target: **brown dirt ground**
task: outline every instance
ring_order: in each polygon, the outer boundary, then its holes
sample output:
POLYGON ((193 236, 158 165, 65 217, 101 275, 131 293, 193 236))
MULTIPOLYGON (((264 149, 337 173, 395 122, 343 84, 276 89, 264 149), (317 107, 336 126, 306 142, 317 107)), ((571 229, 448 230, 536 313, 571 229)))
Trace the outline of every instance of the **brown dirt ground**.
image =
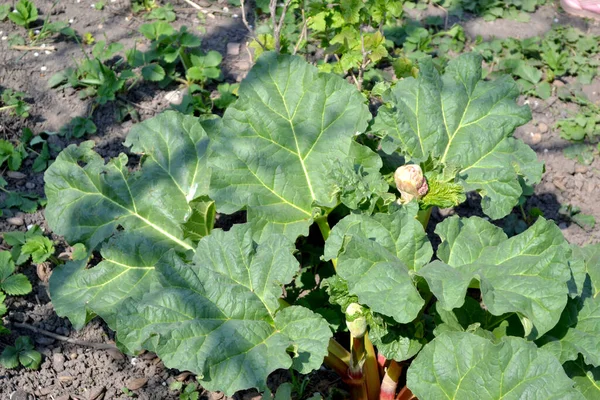
MULTIPOLYGON (((147 382, 134 392, 139 399, 176 399, 178 395, 168 390, 168 386, 181 371, 168 370, 156 356, 147 353, 137 357, 124 356, 119 353, 79 346, 13 327, 11 336, 0 339, 0 347, 10 343, 20 334, 31 336, 44 357, 40 371, 0 369, 0 399, 107 399, 128 398, 121 389, 131 384, 134 379, 147 378, 147 382)), ((591 166, 579 165, 563 156, 562 149, 570 143, 561 139, 554 126, 556 121, 567 116, 573 109, 553 96, 545 101, 534 98, 521 98, 532 107, 533 121, 517 130, 516 136, 529 143, 546 165, 546 173, 526 207, 540 207, 547 218, 555 219, 570 242, 580 245, 600 242, 600 229, 586 230, 561 218, 557 211, 561 204, 571 204, 592 215, 600 222, 600 161, 597 157, 591 166)), ((89 101, 80 100, 72 90, 47 90, 47 81, 54 73, 74 64, 72 60, 82 58, 82 51, 76 43, 59 39, 45 42, 58 50, 50 54, 17 51, 9 49, 7 41, 0 41, 0 88, 10 88, 26 92, 32 108, 30 118, 23 120, 0 113, 0 137, 9 139, 19 136, 23 127, 29 127, 37 134, 44 131, 57 131, 74 117, 87 115, 90 105, 89 101)), ((185 25, 202 36, 204 48, 220 51, 224 56, 223 70, 227 81, 240 81, 252 64, 245 46, 246 32, 239 17, 240 10, 230 6, 228 13, 215 13, 214 18, 198 19, 197 12, 180 0, 172 1, 178 16, 175 26, 185 25), (238 55, 226 55, 227 43, 242 43, 238 55)), ((118 41, 128 48, 141 38, 136 29, 145 21, 138 16, 131 16, 129 2, 108 0, 103 11, 91 8, 92 0, 59 1, 49 17, 53 21, 73 19, 72 27, 80 34, 90 31, 97 40, 118 41)), ((29 296, 9 300, 8 321, 25 323, 71 338, 100 343, 113 339, 113 335, 101 321, 95 320, 79 332, 72 329, 71 324, 54 313, 49 297, 47 284, 39 279, 34 265, 26 265, 22 270, 33 283, 34 290, 29 296)), ((502 20, 487 23, 480 18, 472 18, 463 23, 468 34, 503 37, 510 36, 524 37, 543 34, 553 22, 572 24, 591 33, 600 34, 600 26, 566 16, 553 6, 545 6, 533 14, 531 24, 502 20)), ((112 106, 104 106, 93 114, 98 131, 91 139, 97 142, 97 151, 106 158, 127 150, 121 144, 133 122, 114 123, 112 106)), ((137 108, 142 119, 151 117, 169 106, 165 96, 168 92, 149 85, 139 85, 129 94, 127 100, 137 108)), ((31 191, 43 196, 43 174, 30 171, 32 162, 28 160, 22 170, 27 176, 23 179, 8 179, 10 189, 31 191)), ((432 218, 439 221, 449 214, 482 215, 477 196, 470 196, 467 203, 455 210, 436 211, 432 218)), ((38 224, 47 230, 41 210, 33 214, 18 215, 25 221, 22 227, 8 224, 5 216, 0 218, 0 232, 26 229, 27 225, 38 224)), ((322 370, 312 377, 307 393, 323 392, 336 383, 336 379, 322 370)), ((600 101, 600 78, 584 89, 592 101, 600 101)), ((0 22, 0 36, 25 31, 8 22, 0 22)), ((51 10, 53 2, 46 0, 35 0, 42 18, 51 10)), ((288 378, 286 371, 274 374, 271 382, 273 386, 288 378)), ((203 3, 220 11, 227 5, 225 0, 207 2, 203 3)), ((68 144, 62 137, 52 136, 50 140, 60 148, 68 144)), ((223 394, 202 392, 202 399, 222 399, 223 394)), ((239 399, 256 398, 256 392, 238 394, 239 399)), ((440 9, 430 9, 429 13, 439 13, 440 9)))

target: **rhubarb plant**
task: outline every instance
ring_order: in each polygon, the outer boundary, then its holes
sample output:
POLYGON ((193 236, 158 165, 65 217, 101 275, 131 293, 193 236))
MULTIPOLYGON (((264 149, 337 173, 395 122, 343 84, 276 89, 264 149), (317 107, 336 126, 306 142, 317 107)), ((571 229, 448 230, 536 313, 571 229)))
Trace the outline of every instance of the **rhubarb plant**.
POLYGON ((462 203, 468 190, 481 193, 483 210, 492 218, 504 217, 517 203, 523 183, 532 184, 540 180, 542 166, 528 147, 511 136, 514 128, 530 119, 529 110, 516 104, 517 88, 512 80, 481 81, 481 58, 470 54, 456 58, 441 75, 427 58, 420 61, 417 78, 406 78, 392 88, 374 120, 358 89, 337 75, 322 73, 299 57, 264 53, 240 85, 237 99, 222 116, 199 119, 168 111, 133 127, 124 144, 141 156, 139 168, 132 168, 125 154, 107 161, 94 152, 92 141, 67 147, 45 173, 48 224, 71 244, 82 243, 89 255, 56 267, 49 284, 55 310, 79 328, 97 314, 116 332, 118 345, 129 354, 146 349, 159 355, 167 367, 193 371, 204 388, 232 394, 247 388, 265 390, 268 374, 281 368, 307 373, 325 364, 340 374, 353 399, 388 399, 401 398, 572 399, 597 398, 600 338, 597 323, 600 313, 596 300, 600 285, 599 247, 570 247, 555 224, 540 217, 527 230, 511 238, 490 221, 477 217, 445 219, 435 227, 436 247, 425 232, 432 206, 448 207, 462 203), (230 214, 242 211, 237 217, 246 221, 226 230, 214 228, 216 212, 230 214), (340 343, 344 331, 350 332, 350 346, 340 343))

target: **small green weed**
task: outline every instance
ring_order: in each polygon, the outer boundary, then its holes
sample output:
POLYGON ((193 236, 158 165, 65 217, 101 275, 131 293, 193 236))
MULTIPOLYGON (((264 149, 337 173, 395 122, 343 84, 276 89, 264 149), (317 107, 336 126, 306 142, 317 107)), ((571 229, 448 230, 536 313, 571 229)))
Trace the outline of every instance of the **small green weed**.
POLYGON ((32 369, 37 370, 41 363, 41 354, 35 350, 32 340, 26 336, 19 336, 16 341, 14 346, 7 346, 5 348, 0 356, 0 362, 5 368, 9 369, 16 368, 20 365, 28 369, 32 369))
POLYGON ((9 19, 16 24, 24 27, 29 28, 30 24, 38 20, 38 10, 32 2, 28 0, 20 0, 15 6, 14 10, 7 15, 9 19))
POLYGON ((12 90, 13 89, 5 89, 2 93, 0 111, 7 111, 11 115, 16 115, 22 118, 26 118, 29 116, 29 112, 30 108, 29 104, 24 101, 25 93, 12 90))

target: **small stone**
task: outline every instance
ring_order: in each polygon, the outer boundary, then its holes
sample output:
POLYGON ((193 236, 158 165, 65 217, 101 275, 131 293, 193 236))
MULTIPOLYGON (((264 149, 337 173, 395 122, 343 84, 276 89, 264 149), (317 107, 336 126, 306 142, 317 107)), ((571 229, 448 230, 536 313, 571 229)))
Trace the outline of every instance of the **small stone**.
POLYGON ((141 378, 135 378, 129 381, 126 386, 130 390, 137 390, 144 386, 147 382, 149 378, 143 377, 141 378))
POLYGON ((31 182, 28 182, 25 184, 26 188, 31 190, 35 188, 35 184, 31 182))
POLYGON ((72 360, 74 360, 78 358, 78 354, 76 353, 70 353, 69 358, 72 360))
POLYGON ((565 83, 559 80, 554 80, 552 84, 556 87, 561 87, 565 86, 565 83))
POLYGON ((455 214, 454 208, 450 207, 451 208, 440 208, 439 207, 438 212, 442 218, 443 216, 444 218, 455 214))
POLYGON ((540 133, 546 133, 548 130, 548 125, 542 122, 541 121, 538 125, 538 129, 540 133))
POLYGON ((164 98, 170 103, 175 105, 180 104, 183 98, 183 97, 182 93, 178 90, 174 90, 165 94, 164 98))
POLYGON ((94 388, 90 390, 90 392, 88 396, 88 400, 101 400, 104 398, 105 386, 101 386, 101 387, 94 388))
POLYGON ((187 371, 185 371, 176 376, 175 377, 174 379, 180 382, 182 382, 186 380, 191 374, 191 372, 187 371))
POLYGON ((64 355, 61 353, 57 353, 52 356, 52 363, 53 367, 56 372, 60 372, 64 371, 64 367, 65 359, 64 355))
POLYGON ((67 394, 59 397, 56 397, 55 400, 71 400, 70 395, 67 394))
POLYGON ((18 217, 12 217, 5 220, 10 224, 16 226, 20 226, 24 225, 24 221, 22 218, 18 217))
POLYGON ((21 390, 17 390, 10 395, 10 400, 27 400, 35 398, 32 395, 25 391, 21 390))
POLYGON ((21 172, 17 171, 8 171, 7 174, 8 177, 13 179, 17 179, 18 180, 26 178, 27 175, 21 172))
POLYGON ((75 379, 74 378, 69 372, 62 372, 57 377, 59 381, 65 383, 71 382, 75 379))
POLYGON ((567 229, 568 227, 567 223, 563 222, 559 224, 558 227, 562 230, 567 229))
POLYGON ((554 178, 552 181, 553 185, 558 189, 562 191, 566 191, 567 189, 565 185, 563 184, 562 179, 554 178))
POLYGON ((584 165, 578 164, 575 167, 575 173, 578 173, 583 174, 587 173, 588 169, 588 167, 584 165))
POLYGON ((239 55, 240 51, 240 43, 231 42, 227 44, 227 55, 234 56, 235 56, 239 55))
POLYGON ((109 349, 105 351, 109 354, 109 356, 115 360, 122 360, 125 358, 124 356, 119 350, 115 349, 109 349))
POLYGON ((51 387, 43 387, 38 390, 39 395, 42 396, 46 396, 52 392, 53 390, 53 388, 51 387))
POLYGON ((542 139, 542 137, 541 133, 538 132, 534 133, 533 132, 529 134, 531 138, 530 140, 531 144, 535 145, 540 143, 542 139))

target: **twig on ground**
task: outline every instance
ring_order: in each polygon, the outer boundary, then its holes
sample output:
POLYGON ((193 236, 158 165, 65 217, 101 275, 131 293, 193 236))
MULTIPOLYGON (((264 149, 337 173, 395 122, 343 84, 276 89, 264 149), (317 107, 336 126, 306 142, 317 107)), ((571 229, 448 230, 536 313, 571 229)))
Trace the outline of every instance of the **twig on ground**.
POLYGON ((182 0, 194 8, 198 10, 204 14, 212 18, 214 18, 216 17, 212 14, 213 10, 208 10, 202 7, 190 0, 182 0))
POLYGON ((27 51, 31 51, 35 50, 44 51, 56 51, 56 48, 53 46, 43 46, 45 47, 39 46, 30 46, 18 45, 14 45, 10 48, 14 50, 27 51))
POLYGON ((98 343, 85 341, 74 339, 61 335, 59 335, 31 325, 30 324, 14 322, 10 322, 11 325, 17 328, 27 329, 36 333, 69 343, 77 345, 89 347, 97 349, 111 349, 115 350, 120 351, 115 344, 102 343, 98 343))

